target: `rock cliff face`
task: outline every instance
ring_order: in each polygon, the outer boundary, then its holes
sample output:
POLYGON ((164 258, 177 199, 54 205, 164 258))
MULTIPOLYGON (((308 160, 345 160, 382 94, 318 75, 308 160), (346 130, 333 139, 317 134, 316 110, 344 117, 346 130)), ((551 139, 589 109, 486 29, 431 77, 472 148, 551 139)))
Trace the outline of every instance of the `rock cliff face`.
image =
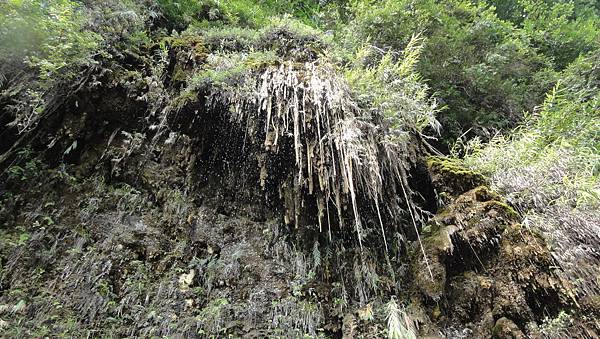
POLYGON ((424 260, 418 242, 408 242, 404 253, 387 259, 374 255, 361 258, 359 248, 329 242, 315 229, 301 230, 284 224, 284 212, 261 202, 259 181, 252 186, 238 187, 222 168, 198 168, 204 155, 188 136, 171 134, 160 153, 149 157, 141 155, 146 143, 142 141, 131 154, 125 154, 138 142, 134 133, 117 133, 88 145, 68 171, 63 168, 35 168, 26 184, 12 182, 3 199, 2 284, 3 326, 16 333, 38 336, 58 333, 127 336, 237 336, 262 337, 270 335, 297 336, 301 334, 356 337, 379 337, 386 333, 384 303, 394 294, 409 306, 405 312, 424 334, 460 337, 523 337, 538 333, 537 324, 573 306, 568 285, 554 274, 554 262, 542 238, 519 225, 517 214, 486 186, 472 187, 482 182, 476 174, 453 172, 431 160, 429 165, 438 193, 445 193, 448 202, 423 228, 421 241, 428 260, 424 260))
MULTIPOLYGON (((392 333, 400 337, 423 336, 519 338, 561 334, 562 327, 549 328, 546 319, 561 319, 561 312, 579 309, 571 297, 570 285, 556 274, 557 269, 543 238, 520 225, 518 214, 485 186, 485 178, 441 157, 427 160, 418 134, 408 134, 392 140, 380 134, 386 124, 363 114, 329 67, 317 64, 318 54, 306 46, 288 55, 298 44, 285 45, 280 56, 298 59, 259 66, 257 70, 235 75, 236 86, 224 88, 193 82, 189 75, 216 62, 200 38, 168 39, 164 66, 141 56, 127 56, 111 74, 97 74, 97 83, 68 98, 55 115, 41 122, 34 133, 6 138, 2 167, 7 179, 0 186, 0 329, 5 336, 64 336, 301 337, 382 337, 392 333), (244 84, 256 91, 258 97, 244 95, 244 84)), ((278 30, 278 40, 315 45, 278 30)), ((582 334, 594 332, 582 321, 571 329, 582 334)))

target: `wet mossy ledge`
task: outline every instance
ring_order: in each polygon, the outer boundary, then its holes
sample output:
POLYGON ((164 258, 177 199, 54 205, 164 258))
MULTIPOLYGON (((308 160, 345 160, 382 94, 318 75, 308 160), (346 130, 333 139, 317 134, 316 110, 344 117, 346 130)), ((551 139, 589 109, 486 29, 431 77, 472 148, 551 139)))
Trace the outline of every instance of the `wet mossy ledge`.
POLYGON ((486 178, 481 174, 469 169, 460 163, 460 160, 448 157, 436 156, 429 156, 426 160, 427 167, 433 184, 437 191, 442 197, 455 197, 465 192, 474 187, 486 184, 486 178))

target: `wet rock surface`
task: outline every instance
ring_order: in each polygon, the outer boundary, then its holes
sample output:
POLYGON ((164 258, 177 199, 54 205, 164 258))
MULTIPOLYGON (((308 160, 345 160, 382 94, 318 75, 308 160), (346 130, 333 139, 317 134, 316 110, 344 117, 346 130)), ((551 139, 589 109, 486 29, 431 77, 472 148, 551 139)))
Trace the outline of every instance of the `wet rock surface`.
POLYGON ((23 197, 24 205, 16 207, 17 223, 3 225, 2 268, 2 292, 0 302, 3 306, 2 317, 12 329, 7 335, 20 333, 35 337, 50 334, 73 332, 114 336, 164 336, 176 334, 188 337, 234 333, 260 337, 268 333, 315 333, 319 309, 317 304, 305 304, 290 295, 290 283, 295 279, 293 267, 299 253, 292 248, 281 231, 285 228, 272 216, 267 218, 250 213, 240 212, 235 215, 224 215, 215 207, 194 204, 178 187, 178 183, 186 181, 179 152, 174 151, 160 160, 134 165, 130 159, 129 168, 141 168, 141 180, 137 189, 125 183, 107 184, 97 177, 76 181, 64 181, 61 177, 40 178, 40 191, 31 190, 23 197), (41 191, 49 193, 41 200, 34 199, 41 191), (20 305, 18 312, 9 311, 14 305, 20 305), (277 306, 286 310, 277 313, 277 306))
MULTIPOLYGON (((184 135, 171 135, 161 152, 151 157, 143 156, 147 143, 137 141, 134 132, 111 137, 111 146, 104 151, 112 160, 108 172, 94 172, 87 178, 76 178, 58 169, 43 169, 35 187, 21 191, 16 200, 4 196, 0 306, 7 335, 42 336, 59 333, 81 333, 117 336, 170 336, 201 337, 226 335, 250 337, 280 336, 380 337, 387 333, 385 303, 392 291, 386 273, 405 274, 395 283, 407 290, 405 314, 419 327, 422 335, 483 338, 520 338, 542 336, 538 326, 547 318, 557 318, 561 311, 575 308, 568 283, 557 276, 556 266, 542 237, 520 225, 517 213, 485 186, 471 187, 479 181, 466 176, 466 183, 451 179, 452 186, 437 186, 438 192, 452 197, 422 229, 421 242, 428 261, 423 260, 418 240, 405 258, 401 256, 393 271, 381 271, 373 259, 352 257, 350 250, 334 256, 328 243, 305 246, 306 237, 315 236, 285 225, 280 214, 259 201, 253 204, 243 197, 260 196, 260 188, 249 186, 236 198, 219 192, 217 177, 203 179, 208 185, 195 187, 198 161, 194 140, 184 135), (355 273, 366 270, 362 279, 346 280, 340 274, 348 264, 355 273), (378 292, 360 284, 376 272, 378 292)), ((104 166, 101 161, 84 153, 80 159, 96 159, 97 163, 81 163, 71 169, 79 173, 104 166)), ((432 175, 434 185, 442 185, 444 173, 432 175)), ((85 152, 101 153, 91 144, 85 152)))
MULTIPOLYGON (((20 333, 31 337, 73 332, 117 336, 170 336, 201 337, 228 335, 250 337, 309 335, 339 337, 380 337, 386 333, 385 302, 389 292, 383 290, 368 297, 364 303, 344 291, 348 282, 331 272, 349 264, 359 271, 364 263, 350 262, 331 265, 327 246, 306 248, 296 241, 295 230, 286 226, 277 214, 259 204, 252 205, 203 190, 187 192, 195 159, 189 138, 182 137, 152 161, 134 154, 112 165, 121 180, 110 183, 100 175, 78 180, 55 170, 47 170, 36 188, 22 193, 18 203, 5 200, 14 217, 3 219, 2 274, 2 318, 9 335, 20 333), (141 174, 136 182, 132 169, 141 174)), ((543 337, 538 327, 546 318, 556 318, 562 310, 574 309, 568 283, 557 277, 555 264, 543 240, 536 233, 521 226, 518 215, 494 193, 483 185, 456 196, 422 230, 422 245, 428 261, 423 261, 416 241, 412 257, 401 260, 409 264, 405 279, 399 282, 408 292, 406 313, 419 327, 423 336, 490 338, 543 337)), ((387 286, 382 274, 378 286, 387 286)), ((348 260, 347 254, 335 260, 348 260)))

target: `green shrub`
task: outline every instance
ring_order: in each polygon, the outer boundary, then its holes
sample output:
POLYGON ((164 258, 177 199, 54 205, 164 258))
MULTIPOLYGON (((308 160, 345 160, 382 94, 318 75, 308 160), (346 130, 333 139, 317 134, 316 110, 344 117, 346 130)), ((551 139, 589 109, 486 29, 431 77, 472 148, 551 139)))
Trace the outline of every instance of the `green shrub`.
POLYGON ((40 1, 25 0, 21 1, 9 1, 0 3, 0 19, 3 23, 0 33, 0 60, 7 62, 25 62, 39 70, 40 78, 45 80, 62 75, 69 64, 81 61, 89 57, 90 52, 97 48, 101 40, 98 34, 85 30, 86 16, 81 6, 76 2, 68 0, 53 1, 47 4, 40 1))
POLYGON ((0 80, 6 80, 6 84, 17 83, 13 87, 9 87, 1 95, 13 97, 12 110, 15 114, 14 125, 22 132, 34 126, 45 108, 46 100, 45 96, 55 85, 78 75, 77 66, 92 63, 91 54, 96 51, 102 39, 98 34, 85 30, 87 17, 83 8, 78 3, 68 0, 53 1, 47 4, 40 1, 25 0, 21 1, 0 2, 0 20, 3 24, 0 29, 0 80), (22 77, 19 72, 24 70, 33 70, 24 73, 28 76, 22 77), (20 77, 17 81, 14 77, 20 77))
POLYGON ((190 25, 200 27, 223 26, 223 25, 258 28, 268 25, 272 18, 287 14, 298 18, 307 23, 312 23, 319 8, 318 1, 302 0, 229 0, 225 1, 213 0, 156 0, 160 12, 165 16, 167 28, 182 30, 190 25))
POLYGON ((456 0, 434 1, 399 1, 383 0, 379 1, 350 1, 350 18, 343 37, 339 39, 346 48, 359 48, 362 44, 370 43, 384 50, 402 51, 412 34, 421 33, 427 40, 418 69, 447 109, 439 117, 444 127, 444 137, 448 143, 466 131, 472 131, 471 135, 478 135, 488 138, 495 130, 513 127, 523 116, 523 111, 530 111, 544 100, 544 93, 551 89, 558 76, 556 71, 564 68, 580 54, 597 48, 598 34, 598 16, 592 5, 582 2, 544 2, 520 0, 504 2, 490 0, 478 2, 456 0))
MULTIPOLYGON (((483 146, 476 140, 469 142, 467 153, 471 154, 466 159, 472 166, 488 174, 502 178, 497 183, 518 196, 525 202, 541 196, 555 196, 551 194, 542 194, 537 197, 532 196, 548 188, 554 192, 555 184, 570 186, 556 192, 574 201, 599 194, 600 158, 600 140, 598 136, 600 129, 600 117, 598 113, 600 106, 600 73, 594 66, 598 61, 600 53, 596 52, 589 56, 580 58, 565 71, 561 83, 548 93, 542 106, 532 114, 527 114, 524 124, 514 131, 511 137, 497 136, 490 145, 483 146), (529 182, 536 186, 522 190, 505 176, 518 174, 520 168, 526 174, 525 168, 540 168, 539 174, 546 178, 529 182), (544 167, 551 167, 555 165, 564 165, 561 171, 544 171, 544 167), (548 187, 543 185, 548 182, 548 187)), ((600 204, 600 199, 595 203, 600 204)))
POLYGON ((599 287, 597 277, 600 271, 595 263, 596 259, 587 249, 600 247, 598 236, 600 220, 600 128, 600 72, 597 68, 600 52, 596 51, 588 56, 578 58, 564 73, 555 89, 549 92, 545 101, 539 109, 526 116, 525 123, 509 137, 497 136, 488 145, 483 145, 476 140, 470 141, 465 161, 471 167, 488 175, 494 188, 505 195, 511 204, 521 212, 525 226, 543 233, 555 250, 555 255, 562 269, 559 273, 567 280, 574 282, 577 300, 595 295, 599 287))
POLYGON ((429 88, 421 82, 421 79, 415 69, 423 47, 423 40, 417 37, 413 37, 406 47, 399 61, 395 61, 391 53, 384 54, 376 64, 370 67, 368 59, 373 50, 368 48, 359 50, 355 59, 359 62, 364 62, 368 64, 349 69, 346 73, 346 77, 357 98, 361 104, 373 110, 381 112, 385 118, 389 120, 393 128, 405 131, 410 130, 421 133, 427 126, 439 131, 439 124, 436 118, 437 106, 435 101, 429 98, 429 88))
POLYGON ((591 10, 591 6, 582 7, 578 11, 574 2, 566 2, 560 1, 550 4, 537 1, 523 1, 525 17, 522 28, 531 39, 535 47, 539 48, 540 52, 554 60, 557 69, 564 69, 580 55, 589 52, 598 47, 598 42, 600 38, 600 21, 595 12, 591 10))

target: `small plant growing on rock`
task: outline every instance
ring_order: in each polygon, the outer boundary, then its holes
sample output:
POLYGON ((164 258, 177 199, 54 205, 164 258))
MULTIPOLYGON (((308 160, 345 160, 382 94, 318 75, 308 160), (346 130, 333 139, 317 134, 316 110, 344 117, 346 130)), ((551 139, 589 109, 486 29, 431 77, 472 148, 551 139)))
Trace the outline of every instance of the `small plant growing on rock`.
POLYGON ((415 328, 415 324, 406 313, 405 311, 400 308, 393 296, 390 301, 387 303, 386 307, 388 323, 388 339, 417 339, 415 328))

